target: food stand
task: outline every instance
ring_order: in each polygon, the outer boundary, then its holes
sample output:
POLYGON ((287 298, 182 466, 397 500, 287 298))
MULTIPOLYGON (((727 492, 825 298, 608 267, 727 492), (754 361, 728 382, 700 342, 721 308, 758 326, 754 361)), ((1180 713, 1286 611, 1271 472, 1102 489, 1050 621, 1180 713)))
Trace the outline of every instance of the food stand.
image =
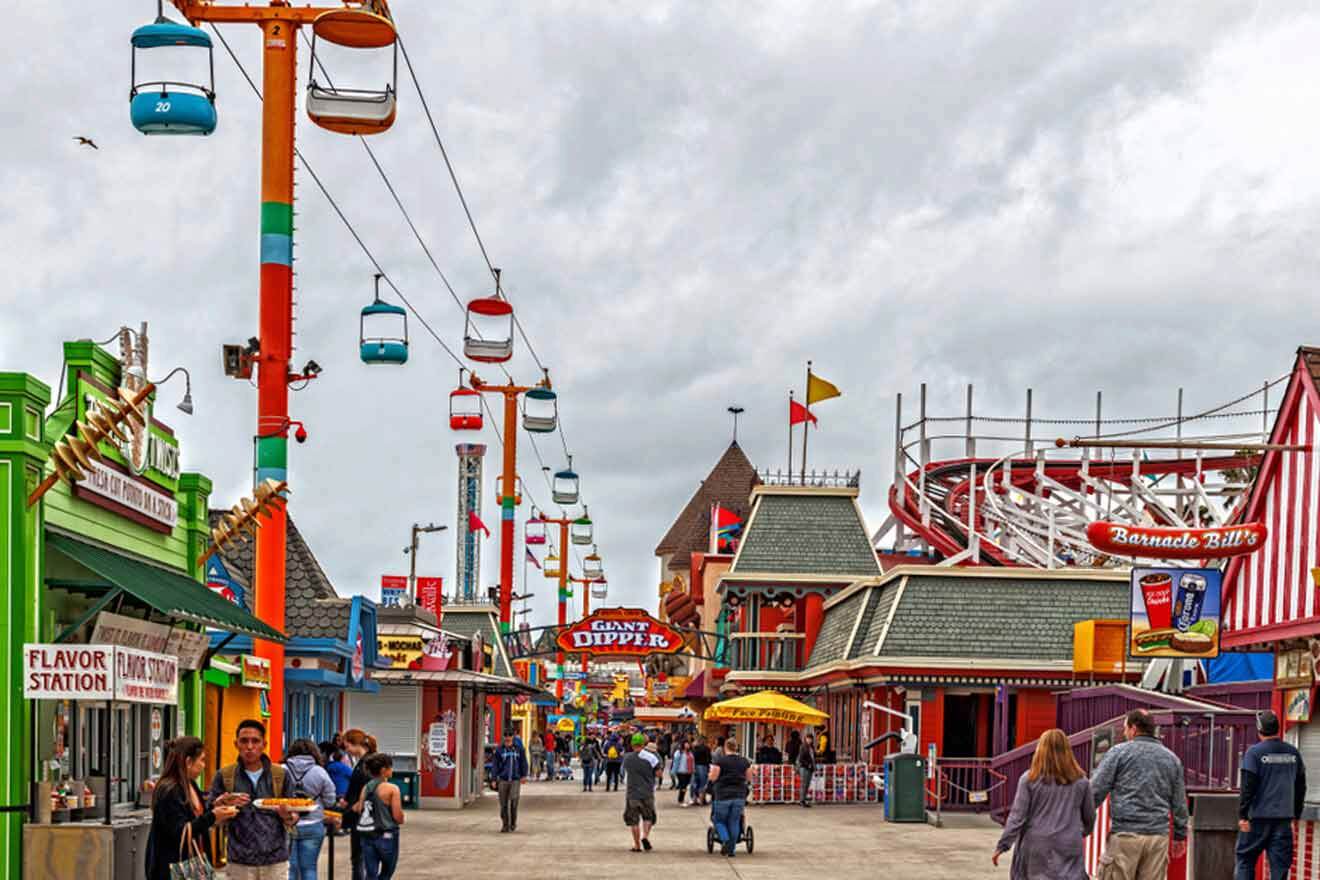
MULTIPOLYGON (((70 761, 64 742, 58 742, 51 765, 33 769, 33 810, 33 821, 23 827, 23 878, 59 877, 108 878, 143 876, 150 810, 138 808, 138 803, 117 806, 117 787, 125 755, 142 756, 159 773, 166 741, 165 713, 178 704, 179 657, 111 644, 25 644, 23 651, 24 699, 71 706, 79 719, 88 719, 89 709, 97 720, 89 739, 101 746, 95 762, 70 761), (144 706, 149 719, 146 731, 138 729, 134 715, 125 710, 144 706), (57 783, 48 778, 66 771, 70 773, 57 783)), ((69 718, 56 726, 56 737, 63 737, 69 718)))

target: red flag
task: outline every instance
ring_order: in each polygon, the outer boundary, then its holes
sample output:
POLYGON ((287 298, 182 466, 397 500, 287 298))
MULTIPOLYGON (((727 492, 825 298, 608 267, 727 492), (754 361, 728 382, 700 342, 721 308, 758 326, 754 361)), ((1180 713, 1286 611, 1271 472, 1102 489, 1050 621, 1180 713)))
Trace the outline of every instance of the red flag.
POLYGON ((720 553, 732 552, 740 535, 743 525, 743 520, 735 513, 717 504, 714 509, 713 522, 716 535, 717 549, 720 553))
POLYGON ((474 511, 469 511, 468 527, 470 532, 479 531, 485 531, 486 537, 490 537, 490 531, 474 511))
POLYGON ((817 422, 817 418, 806 406, 794 400, 790 399, 789 404, 789 414, 790 426, 809 421, 815 425, 817 422))

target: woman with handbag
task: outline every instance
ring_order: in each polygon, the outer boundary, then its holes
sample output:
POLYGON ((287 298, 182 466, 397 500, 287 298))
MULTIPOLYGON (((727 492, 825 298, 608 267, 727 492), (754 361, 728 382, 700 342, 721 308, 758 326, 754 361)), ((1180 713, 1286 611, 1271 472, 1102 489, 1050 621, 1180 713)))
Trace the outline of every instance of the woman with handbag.
POLYGON ((209 830, 216 824, 226 822, 235 816, 248 796, 241 794, 222 795, 210 809, 206 808, 201 792, 195 781, 205 770, 206 757, 202 741, 194 737, 180 737, 171 742, 163 772, 154 790, 152 804, 152 821, 147 846, 147 880, 203 880, 214 876, 210 858, 209 830))

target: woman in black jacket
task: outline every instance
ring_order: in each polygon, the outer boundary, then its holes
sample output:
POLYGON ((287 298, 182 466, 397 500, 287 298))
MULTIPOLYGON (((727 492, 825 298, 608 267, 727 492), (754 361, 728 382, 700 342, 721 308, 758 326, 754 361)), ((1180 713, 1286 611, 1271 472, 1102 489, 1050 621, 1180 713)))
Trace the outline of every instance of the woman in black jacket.
POLYGON ((247 795, 222 795, 211 808, 207 809, 200 790, 194 780, 204 772, 206 757, 202 741, 194 737, 180 737, 171 742, 162 775, 154 790, 152 804, 152 822, 147 845, 147 880, 169 880, 171 865, 187 859, 192 853, 179 851, 186 826, 191 828, 191 836, 210 858, 209 830, 217 823, 226 822, 237 814, 239 802, 247 795))

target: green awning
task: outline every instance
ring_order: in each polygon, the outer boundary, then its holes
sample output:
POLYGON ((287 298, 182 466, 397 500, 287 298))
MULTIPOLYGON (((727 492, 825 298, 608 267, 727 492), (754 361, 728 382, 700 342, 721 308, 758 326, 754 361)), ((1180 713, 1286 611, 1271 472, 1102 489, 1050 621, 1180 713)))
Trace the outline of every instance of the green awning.
POLYGON ((47 546, 74 560, 121 589, 165 615, 226 631, 270 641, 285 642, 285 636, 203 585, 177 572, 126 557, 100 547, 53 532, 47 532, 47 546))

